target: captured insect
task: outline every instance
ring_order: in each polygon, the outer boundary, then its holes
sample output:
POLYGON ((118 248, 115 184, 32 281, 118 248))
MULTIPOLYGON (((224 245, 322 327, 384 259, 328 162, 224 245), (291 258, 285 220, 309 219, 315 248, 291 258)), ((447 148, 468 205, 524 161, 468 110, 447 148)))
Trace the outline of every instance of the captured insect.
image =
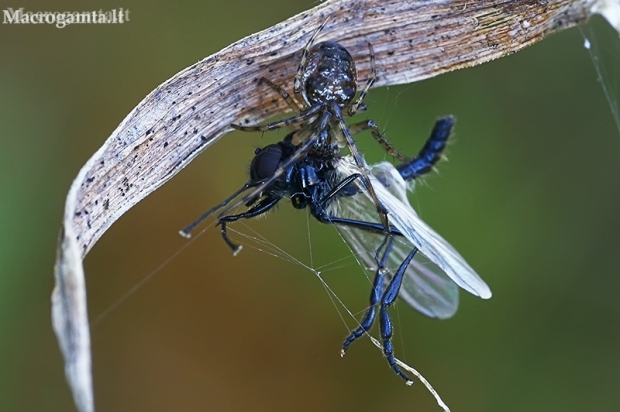
POLYGON ((362 265, 375 273, 369 306, 359 325, 345 340, 341 352, 343 356, 350 344, 370 330, 378 314, 383 351, 391 368, 409 385, 413 382, 397 365, 392 343, 393 327, 387 308, 395 302, 397 296, 426 316, 437 318, 449 318, 456 312, 458 305, 458 286, 483 299, 491 297, 489 288, 453 247, 421 220, 410 205, 406 195, 414 180, 431 171, 442 155, 454 124, 452 116, 438 119, 429 137, 417 156, 408 158, 399 153, 384 139, 375 123, 369 120, 347 126, 343 114, 350 116, 364 109, 363 99, 376 79, 373 48, 369 43, 371 74, 357 100, 357 74, 353 58, 344 47, 334 42, 313 43, 327 19, 313 35, 303 50, 294 83, 294 95, 304 103, 299 102, 282 88, 267 79, 260 80, 279 94, 297 114, 290 118, 261 126, 231 126, 242 131, 265 131, 285 127, 292 130, 282 141, 257 150, 251 163, 249 180, 228 198, 181 231, 186 238, 198 224, 222 208, 217 217, 223 239, 236 255, 241 248, 228 237, 226 225, 241 219, 249 219, 266 213, 283 199, 289 199, 295 208, 308 210, 318 221, 335 226, 362 265), (388 153, 401 160, 398 166, 385 162, 369 167, 356 149, 352 135, 368 129, 388 153), (247 209, 237 215, 228 213, 243 204, 247 209), (342 155, 340 150, 347 147, 349 155, 342 155))

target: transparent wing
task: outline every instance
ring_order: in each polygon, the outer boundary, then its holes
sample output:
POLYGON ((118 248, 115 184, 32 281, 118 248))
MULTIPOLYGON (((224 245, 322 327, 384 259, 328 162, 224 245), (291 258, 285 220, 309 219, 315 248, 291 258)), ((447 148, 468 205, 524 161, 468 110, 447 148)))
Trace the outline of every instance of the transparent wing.
MULTIPOLYGON (((426 315, 443 318, 451 316, 456 310, 458 303, 458 293, 452 282, 473 294, 485 299, 491 298, 491 292, 486 284, 451 245, 420 219, 409 203, 407 197, 407 185, 393 165, 383 162, 372 167, 369 172, 369 177, 379 200, 387 211, 390 224, 397 228, 403 235, 390 258, 390 269, 397 267, 414 245, 426 257, 427 263, 417 258, 407 271, 400 296, 410 305, 426 315)), ((376 209, 365 188, 359 179, 354 182, 362 193, 354 196, 344 196, 331 203, 328 212, 334 216, 374 222, 378 221, 376 209)), ((360 229, 337 227, 347 242, 368 268, 376 268, 375 251, 383 239, 381 235, 369 233, 360 229)), ((337 160, 337 174, 343 178, 360 172, 350 155, 337 160)))
MULTIPOLYGON (((458 308, 458 287, 441 269, 425 258, 422 254, 418 253, 406 270, 402 286, 399 293, 399 297, 410 306, 429 317, 443 319, 452 317, 458 308)), ((361 266, 372 272, 377 271, 377 264, 375 258, 376 252, 384 239, 385 235, 347 226, 334 225, 354 253, 361 266)), ((330 215, 359 221, 376 223, 379 221, 376 208, 369 198, 363 194, 352 196, 344 196, 331 203, 328 211, 330 215)), ((386 283, 390 281, 392 276, 414 246, 407 238, 395 238, 395 243, 389 255, 386 266, 389 271, 386 277, 386 283)))
MULTIPOLYGON (((410 306, 426 316, 433 318, 445 319, 453 316, 458 307, 458 286, 435 265, 419 253, 407 268, 399 294, 400 298, 410 306)), ((373 273, 378 269, 375 259, 376 252, 384 238, 384 235, 342 225, 334 225, 354 253, 361 266, 373 273)), ((386 284, 390 281, 392 276, 413 247, 407 239, 395 239, 396 241, 389 255, 386 266, 390 270, 386 278, 386 284)), ((341 213, 342 217, 365 221, 369 218, 377 217, 376 208, 369 201, 364 213, 341 213)), ((352 202, 353 197, 343 198, 341 206, 351 212, 355 209, 345 207, 350 203, 353 207, 361 204, 352 202)))

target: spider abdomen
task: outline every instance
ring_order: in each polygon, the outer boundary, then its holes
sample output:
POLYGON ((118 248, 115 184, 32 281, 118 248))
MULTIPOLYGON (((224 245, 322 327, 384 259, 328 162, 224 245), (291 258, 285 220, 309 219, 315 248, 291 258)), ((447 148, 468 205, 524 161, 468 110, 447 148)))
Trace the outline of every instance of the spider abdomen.
POLYGON ((309 105, 313 105, 334 102, 342 108, 348 105, 354 99, 357 89, 357 79, 355 63, 350 53, 341 45, 332 41, 317 43, 310 50, 307 65, 303 75, 303 93, 309 105))

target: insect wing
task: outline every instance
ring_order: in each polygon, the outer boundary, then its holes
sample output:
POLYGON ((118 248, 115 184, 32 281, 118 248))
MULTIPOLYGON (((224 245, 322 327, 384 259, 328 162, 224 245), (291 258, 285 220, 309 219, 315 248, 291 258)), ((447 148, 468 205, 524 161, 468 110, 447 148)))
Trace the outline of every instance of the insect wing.
MULTIPOLYGON (((446 319, 454 315, 458 307, 458 286, 436 266, 419 254, 415 258, 407 268, 399 294, 400 298, 410 306, 426 316, 434 318, 446 319)), ((354 253, 361 266, 370 271, 378 270, 375 255, 385 235, 370 232, 348 226, 336 225, 337 230, 354 253)), ((386 277, 386 284, 390 281, 393 275, 413 247, 406 239, 395 239, 396 241, 390 252, 386 266, 390 270, 386 277)), ((351 198, 343 198, 344 205, 350 203, 351 198)), ((369 201, 367 210, 376 211, 369 201)), ((354 214, 362 219, 365 215, 354 214)), ((347 217, 354 218, 353 214, 347 217)))
MULTIPOLYGON (((487 300, 492 295, 490 289, 453 247, 438 234, 419 218, 417 214, 410 205, 406 197, 407 185, 394 166, 386 162, 372 166, 368 175, 379 201, 388 213, 389 222, 431 262, 435 265, 459 286, 471 293, 487 300)), ((338 173, 345 177, 360 172, 351 156, 346 156, 338 160, 337 167, 338 173)), ((354 182, 367 199, 371 198, 361 181, 358 179, 354 182)), ((360 198, 360 194, 352 197, 360 198)))
MULTIPOLYGON (((444 319, 452 317, 458 308, 458 287, 442 270, 419 253, 406 269, 402 286, 399 292, 399 297, 410 306, 426 316, 434 318, 444 319)), ((384 234, 342 225, 334 225, 342 237, 353 252, 361 266, 372 272, 377 271, 376 254, 385 238, 384 234)), ((375 207, 369 197, 361 193, 353 196, 344 196, 340 197, 330 204, 328 212, 330 215, 365 222, 378 222, 378 216, 375 207)), ((390 281, 395 272, 414 247, 409 240, 403 237, 394 237, 395 242, 388 256, 386 267, 389 271, 386 277, 386 284, 390 281)))

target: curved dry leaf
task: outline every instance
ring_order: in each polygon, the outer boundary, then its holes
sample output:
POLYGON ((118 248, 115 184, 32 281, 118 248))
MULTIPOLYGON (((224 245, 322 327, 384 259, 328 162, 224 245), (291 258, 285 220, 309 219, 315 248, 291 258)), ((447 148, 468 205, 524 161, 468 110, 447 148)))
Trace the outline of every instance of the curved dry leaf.
POLYGON ((65 370, 78 410, 94 411, 92 386, 89 330, 82 259, 105 232, 121 215, 176 174, 204 150, 229 131, 231 122, 260 122, 287 109, 285 103, 276 97, 265 100, 265 88, 256 84, 263 75, 290 90, 301 51, 312 33, 329 14, 333 16, 319 35, 318 40, 334 39, 344 45, 356 59, 361 79, 369 72, 368 43, 372 43, 376 56, 378 80, 376 86, 409 83, 460 68, 472 66, 513 53, 551 34, 584 22, 594 13, 603 14, 617 30, 620 25, 620 7, 616 0, 481 1, 331 0, 266 30, 241 40, 180 72, 150 93, 123 121, 80 171, 68 192, 55 269, 56 283, 52 298, 53 325, 65 360, 65 370))

